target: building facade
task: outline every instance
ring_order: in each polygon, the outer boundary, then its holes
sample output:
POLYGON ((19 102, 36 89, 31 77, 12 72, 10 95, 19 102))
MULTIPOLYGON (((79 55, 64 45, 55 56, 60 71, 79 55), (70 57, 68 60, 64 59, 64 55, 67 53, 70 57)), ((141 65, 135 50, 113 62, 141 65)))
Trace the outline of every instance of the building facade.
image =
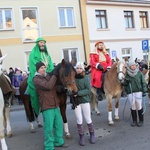
POLYGON ((22 70, 28 70, 28 58, 31 51, 35 44, 35 40, 39 37, 45 38, 47 47, 50 54, 54 63, 59 63, 64 57, 68 62, 72 59, 85 61, 86 57, 85 55, 84 42, 82 32, 82 28, 80 10, 79 0, 24 0, 26 1, 20 0, 0 0, 0 48, 3 54, 8 54, 4 62, 4 68, 7 69, 10 67, 18 67, 22 70))
POLYGON ((149 48, 149 44, 146 42, 150 40, 150 0, 85 0, 87 21, 89 38, 90 44, 90 51, 94 50, 94 45, 97 41, 101 40, 105 43, 106 47, 110 54, 112 59, 114 59, 117 57, 120 59, 127 57, 129 57, 132 59, 138 58, 139 59, 147 59, 147 51, 149 48))

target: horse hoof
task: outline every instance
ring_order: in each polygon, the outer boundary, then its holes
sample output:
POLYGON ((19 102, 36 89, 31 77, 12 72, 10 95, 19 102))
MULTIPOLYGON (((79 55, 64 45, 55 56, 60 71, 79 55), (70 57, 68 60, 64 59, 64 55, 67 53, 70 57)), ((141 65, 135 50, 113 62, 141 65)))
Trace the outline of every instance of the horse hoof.
POLYGON ((10 133, 6 135, 8 136, 6 137, 11 138, 12 137, 12 133, 10 133))
POLYGON ((118 122, 120 121, 120 118, 119 117, 115 117, 115 121, 118 122))
POLYGON ((109 123, 109 126, 113 126, 114 124, 113 120, 112 122, 111 120, 109 123))
POLYGON ((31 129, 31 133, 35 133, 35 129, 31 129))
POLYGON ((38 125, 39 128, 43 127, 43 125, 39 124, 38 125))
POLYGON ((66 139, 69 140, 73 139, 72 138, 72 137, 69 133, 67 136, 66 134, 66 139))

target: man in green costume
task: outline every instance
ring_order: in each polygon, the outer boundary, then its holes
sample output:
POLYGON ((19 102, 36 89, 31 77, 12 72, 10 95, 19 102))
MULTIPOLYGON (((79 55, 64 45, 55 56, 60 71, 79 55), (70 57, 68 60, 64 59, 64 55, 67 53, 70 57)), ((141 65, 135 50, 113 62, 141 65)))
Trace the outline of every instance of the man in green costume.
POLYGON ((32 106, 36 114, 39 115, 40 111, 39 99, 33 83, 33 78, 35 74, 36 70, 36 63, 39 62, 39 61, 44 63, 46 67, 46 72, 51 72, 54 68, 54 66, 50 56, 48 52, 46 44, 46 40, 43 38, 39 38, 36 40, 36 44, 32 50, 29 57, 29 64, 30 74, 28 78, 28 83, 27 92, 30 96, 32 106))

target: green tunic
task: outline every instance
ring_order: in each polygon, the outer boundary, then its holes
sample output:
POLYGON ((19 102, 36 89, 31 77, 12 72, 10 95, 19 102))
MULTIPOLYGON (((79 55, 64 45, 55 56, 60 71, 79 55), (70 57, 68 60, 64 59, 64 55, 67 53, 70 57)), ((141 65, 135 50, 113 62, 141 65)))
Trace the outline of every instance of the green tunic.
POLYGON ((27 91, 30 96, 32 106, 34 110, 37 115, 40 113, 40 109, 39 100, 37 93, 34 86, 33 81, 32 81, 36 71, 36 63, 40 61, 44 63, 45 63, 46 67, 46 72, 51 72, 54 68, 53 63, 49 54, 48 53, 46 45, 45 44, 46 52, 40 52, 38 44, 39 41, 43 41, 47 42, 42 38, 38 38, 36 41, 36 44, 32 50, 29 57, 29 64, 30 74, 28 78, 28 86, 27 91))

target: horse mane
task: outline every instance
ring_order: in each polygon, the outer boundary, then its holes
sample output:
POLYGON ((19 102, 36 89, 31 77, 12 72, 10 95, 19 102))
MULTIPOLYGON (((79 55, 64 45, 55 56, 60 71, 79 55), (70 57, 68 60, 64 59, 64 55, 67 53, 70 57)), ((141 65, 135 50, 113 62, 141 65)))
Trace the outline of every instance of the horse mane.
POLYGON ((58 67, 60 70, 61 66, 64 70, 62 75, 66 76, 70 75, 72 70, 75 72, 76 72, 75 68, 73 66, 70 62, 63 62, 62 60, 62 62, 58 64, 58 67))

